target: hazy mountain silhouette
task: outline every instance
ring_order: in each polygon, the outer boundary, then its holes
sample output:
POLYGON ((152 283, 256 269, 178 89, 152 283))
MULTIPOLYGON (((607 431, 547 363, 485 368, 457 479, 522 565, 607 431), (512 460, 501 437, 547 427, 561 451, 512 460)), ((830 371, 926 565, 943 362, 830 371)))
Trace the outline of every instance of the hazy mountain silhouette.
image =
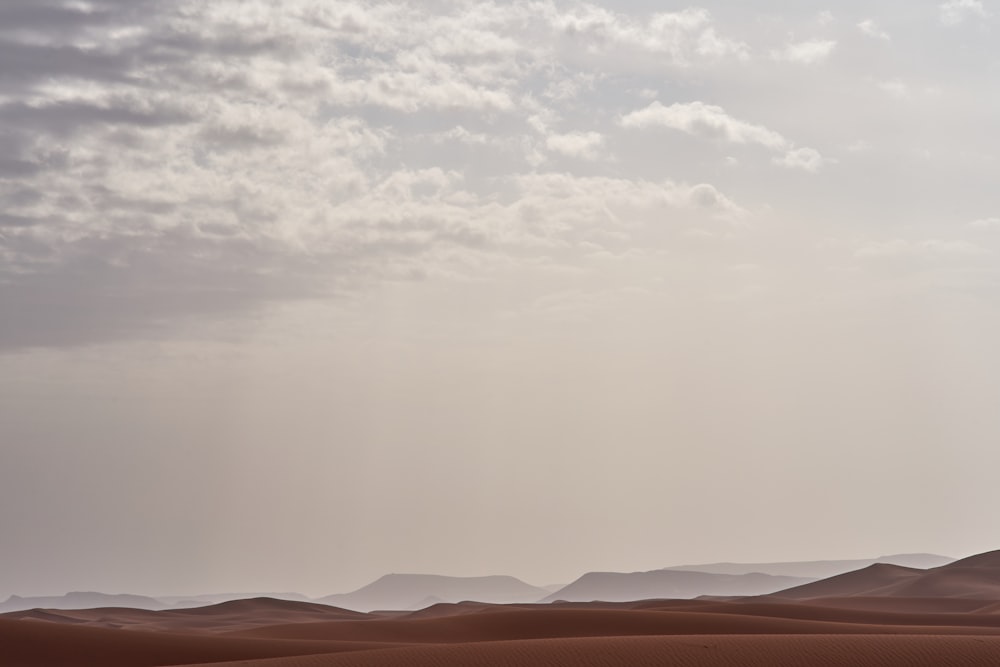
POLYGON ((61 596, 29 597, 23 597, 12 595, 0 605, 0 612, 11 612, 38 608, 55 609, 82 609, 106 607, 126 607, 135 609, 156 610, 164 609, 168 606, 161 601, 147 596, 124 594, 108 594, 97 592, 71 592, 61 596))
POLYGON ((459 602, 468 600, 495 603, 536 602, 548 594, 547 590, 533 586, 511 576, 460 577, 414 574, 389 574, 351 593, 329 595, 315 600, 320 603, 360 611, 387 609, 404 610, 419 609, 437 602, 459 602))
POLYGON ((805 599, 821 597, 886 597, 957 598, 991 600, 1000 600, 1000 551, 993 551, 954 561, 943 566, 926 569, 910 568, 887 564, 875 564, 865 568, 777 592, 774 597, 793 599, 805 599))
POLYGON ((720 596, 746 596, 766 594, 794 585, 806 583, 810 579, 755 573, 734 575, 670 570, 655 570, 646 572, 625 573, 609 572, 592 572, 584 575, 572 583, 546 597, 542 602, 565 601, 581 602, 596 601, 621 602, 659 598, 680 599, 693 598, 705 595, 720 596))
POLYGON ((897 554, 870 559, 801 561, 760 563, 739 563, 727 562, 673 566, 665 569, 679 571, 692 571, 723 574, 738 574, 761 573, 782 576, 789 576, 816 579, 824 578, 861 569, 877 563, 897 565, 913 568, 927 569, 941 566, 953 562, 953 558, 932 554, 897 554))

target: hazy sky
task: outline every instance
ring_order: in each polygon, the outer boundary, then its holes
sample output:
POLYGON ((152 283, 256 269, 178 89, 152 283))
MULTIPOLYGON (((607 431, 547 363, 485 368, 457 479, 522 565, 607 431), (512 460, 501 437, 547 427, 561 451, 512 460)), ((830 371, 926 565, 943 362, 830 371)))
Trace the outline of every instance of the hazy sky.
POLYGON ((587 570, 646 570, 685 562, 863 557, 910 550, 959 556, 995 548, 1000 462, 1000 4, 991 0, 837 2, 721 1, 694 6, 647 1, 371 2, 312 0, 2 0, 0 21, 0 597, 90 589, 144 593, 291 590, 317 595, 353 589, 386 572, 511 574, 538 584, 567 582, 587 570))

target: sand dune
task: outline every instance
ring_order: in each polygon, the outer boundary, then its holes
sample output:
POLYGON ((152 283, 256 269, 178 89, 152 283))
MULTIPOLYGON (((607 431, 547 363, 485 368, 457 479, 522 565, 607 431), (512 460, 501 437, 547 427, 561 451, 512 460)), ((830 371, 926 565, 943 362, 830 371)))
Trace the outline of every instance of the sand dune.
POLYGON ((362 613, 319 604, 262 598, 233 601, 192 609, 148 610, 110 607, 81 610, 36 609, 0 616, 0 667, 166 667, 170 666, 315 667, 401 667, 578 665, 596 667, 662 665, 714 667, 853 666, 995 667, 1000 664, 1000 557, 994 553, 927 570, 880 564, 773 595, 732 599, 656 599, 626 602, 585 602, 496 604, 477 602, 442 603, 417 611, 362 613))
POLYGON ((840 596, 867 594, 908 579, 916 578, 923 574, 924 570, 888 564, 873 564, 865 568, 773 593, 775 597, 802 599, 817 597, 840 596))
POLYGON ((277 667, 357 665, 529 665, 550 664, 617 665, 668 664, 729 665, 762 665, 803 664, 802 655, 810 656, 808 664, 993 665, 1000 663, 1000 615, 982 612, 954 613, 904 613, 759 599, 726 602, 661 600, 633 603, 502 606, 483 604, 440 605, 437 617, 409 614, 396 618, 357 614, 319 605, 304 605, 264 599, 221 605, 192 612, 107 609, 68 613, 43 612, 17 620, 0 618, 0 664, 4 667, 134 667, 226 663, 277 667), (125 630, 80 625, 89 611, 95 619, 115 612, 124 619, 131 612, 149 625, 149 614, 165 616, 160 626, 171 631, 125 630), (280 613, 315 614, 305 622, 260 625, 280 613), (183 632, 176 623, 178 615, 206 622, 183 632), (225 628, 242 623, 258 626, 234 632, 225 628), (863 661, 844 662, 846 656, 861 651, 863 661))
POLYGON ((877 564, 855 571, 773 593, 775 597, 794 599, 859 596, 879 598, 909 597, 920 598, 963 598, 981 600, 1000 600, 1000 551, 994 551, 959 560, 939 567, 924 570, 887 564, 877 564))
POLYGON ((260 598, 233 601, 195 608, 154 611, 124 608, 101 608, 81 610, 31 610, 6 614, 7 618, 45 621, 98 627, 156 631, 208 633, 240 630, 269 625, 366 618, 362 613, 319 604, 260 598))
POLYGON ((879 635, 863 636, 772 636, 587 638, 531 640, 470 645, 427 646, 344 654, 239 662, 240 667, 444 667, 455 665, 474 667, 569 665, 576 667, 770 667, 908 667, 958 667, 995 666, 1000 655, 1000 638, 922 636, 908 637, 879 635))
POLYGON ((129 631, 65 624, 43 623, 21 620, 0 619, 0 665, 7 667, 144 667, 204 662, 218 662, 268 657, 291 656, 380 648, 385 645, 361 642, 320 642, 253 639, 158 632, 129 631))

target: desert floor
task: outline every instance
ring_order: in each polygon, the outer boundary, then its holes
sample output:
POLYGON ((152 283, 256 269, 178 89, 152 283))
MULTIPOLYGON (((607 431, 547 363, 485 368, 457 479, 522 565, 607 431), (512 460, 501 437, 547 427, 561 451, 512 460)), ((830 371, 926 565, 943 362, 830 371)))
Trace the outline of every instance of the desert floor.
POLYGON ((1000 665, 1000 602, 946 598, 820 598, 792 601, 764 597, 729 601, 675 600, 622 603, 558 603, 547 605, 440 604, 418 612, 364 614, 320 605, 260 598, 198 608, 157 612, 116 608, 75 611, 32 610, 0 616, 0 665, 7 667, 123 667, 222 664, 264 667, 444 666, 448 665, 715 666, 854 665, 945 666, 1000 665))

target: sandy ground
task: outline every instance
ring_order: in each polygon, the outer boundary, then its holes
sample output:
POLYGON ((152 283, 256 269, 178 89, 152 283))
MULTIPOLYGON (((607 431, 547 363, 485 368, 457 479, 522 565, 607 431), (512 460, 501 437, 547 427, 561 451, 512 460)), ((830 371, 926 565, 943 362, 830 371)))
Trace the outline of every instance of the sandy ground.
POLYGON ((539 605, 444 604, 407 614, 363 614, 321 605, 265 599, 246 600, 201 608, 156 612, 116 608, 73 611, 37 610, 0 616, 0 667, 130 667, 219 664, 258 667, 510 665, 640 666, 644 665, 774 667, 786 665, 959 666, 1000 665, 1000 604, 995 600, 951 598, 884 598, 863 596, 798 599, 761 598, 727 601, 654 600, 631 603, 582 603, 539 605))

